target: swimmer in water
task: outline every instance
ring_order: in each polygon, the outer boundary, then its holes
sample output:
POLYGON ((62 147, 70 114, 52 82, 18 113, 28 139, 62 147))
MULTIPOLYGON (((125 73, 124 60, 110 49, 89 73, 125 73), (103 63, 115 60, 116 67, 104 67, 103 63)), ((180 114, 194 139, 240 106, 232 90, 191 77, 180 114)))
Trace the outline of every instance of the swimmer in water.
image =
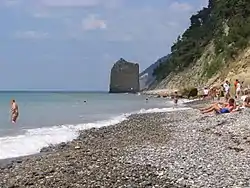
POLYGON ((177 91, 175 91, 174 94, 173 98, 174 100, 174 104, 177 105, 179 97, 177 91))
POLYGON ((15 99, 11 100, 11 119, 12 123, 16 123, 17 119, 19 115, 18 105, 17 104, 15 100, 13 100, 15 99))

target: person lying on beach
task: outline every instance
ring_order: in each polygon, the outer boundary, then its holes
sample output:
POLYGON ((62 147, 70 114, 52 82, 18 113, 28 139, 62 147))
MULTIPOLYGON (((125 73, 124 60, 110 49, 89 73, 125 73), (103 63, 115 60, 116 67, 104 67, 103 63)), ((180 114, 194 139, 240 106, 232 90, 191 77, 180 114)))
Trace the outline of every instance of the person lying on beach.
POLYGON ((203 114, 206 113, 215 112, 219 114, 228 113, 232 112, 235 108, 236 110, 236 106, 235 101, 233 98, 230 98, 228 102, 229 103, 215 103, 210 106, 207 108, 201 109, 201 111, 203 114))

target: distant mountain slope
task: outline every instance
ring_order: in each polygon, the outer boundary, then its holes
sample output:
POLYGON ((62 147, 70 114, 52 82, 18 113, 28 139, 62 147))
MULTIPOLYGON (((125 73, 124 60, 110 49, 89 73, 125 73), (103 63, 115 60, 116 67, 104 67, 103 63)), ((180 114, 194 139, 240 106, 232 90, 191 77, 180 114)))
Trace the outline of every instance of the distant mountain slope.
POLYGON ((140 89, 142 90, 147 89, 155 82, 156 78, 153 73, 154 73, 154 71, 160 64, 164 62, 168 59, 168 55, 166 56, 165 56, 159 59, 154 63, 147 68, 142 72, 141 72, 139 76, 140 82, 140 89))

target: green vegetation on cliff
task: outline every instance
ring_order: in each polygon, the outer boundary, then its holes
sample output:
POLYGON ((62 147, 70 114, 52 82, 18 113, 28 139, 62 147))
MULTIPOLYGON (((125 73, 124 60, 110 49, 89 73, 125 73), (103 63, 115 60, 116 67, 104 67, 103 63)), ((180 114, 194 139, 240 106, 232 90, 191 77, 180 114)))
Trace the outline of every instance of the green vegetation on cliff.
POLYGON ((179 72, 196 62, 202 55, 208 44, 213 43, 214 47, 214 53, 215 57, 212 62, 204 62, 204 71, 202 76, 209 78, 219 71, 222 67, 226 66, 226 62, 231 59, 235 58, 239 52, 248 46, 250 37, 250 0, 209 0, 209 5, 201 10, 196 14, 191 16, 191 26, 180 36, 178 38, 171 48, 171 52, 170 56, 166 61, 162 63, 154 70, 154 74, 159 82, 160 81, 168 76, 172 72, 179 72))

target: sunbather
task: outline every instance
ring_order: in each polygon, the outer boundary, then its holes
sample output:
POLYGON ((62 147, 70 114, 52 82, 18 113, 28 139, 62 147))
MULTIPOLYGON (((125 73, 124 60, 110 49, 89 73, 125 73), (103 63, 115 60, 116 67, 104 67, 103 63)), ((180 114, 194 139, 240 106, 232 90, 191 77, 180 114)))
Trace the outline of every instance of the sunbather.
POLYGON ((250 108, 250 96, 247 96, 244 101, 243 103, 243 107, 247 107, 250 108))
POLYGON ((235 100, 232 98, 230 98, 228 102, 229 103, 215 103, 210 106, 207 108, 201 109, 202 114, 203 113, 207 113, 214 112, 221 114, 225 113, 229 113, 233 111, 236 107, 235 100))
POLYGON ((242 103, 241 107, 244 107, 242 108, 246 107, 250 108, 250 91, 249 90, 245 90, 244 93, 244 94, 241 98, 242 103))

